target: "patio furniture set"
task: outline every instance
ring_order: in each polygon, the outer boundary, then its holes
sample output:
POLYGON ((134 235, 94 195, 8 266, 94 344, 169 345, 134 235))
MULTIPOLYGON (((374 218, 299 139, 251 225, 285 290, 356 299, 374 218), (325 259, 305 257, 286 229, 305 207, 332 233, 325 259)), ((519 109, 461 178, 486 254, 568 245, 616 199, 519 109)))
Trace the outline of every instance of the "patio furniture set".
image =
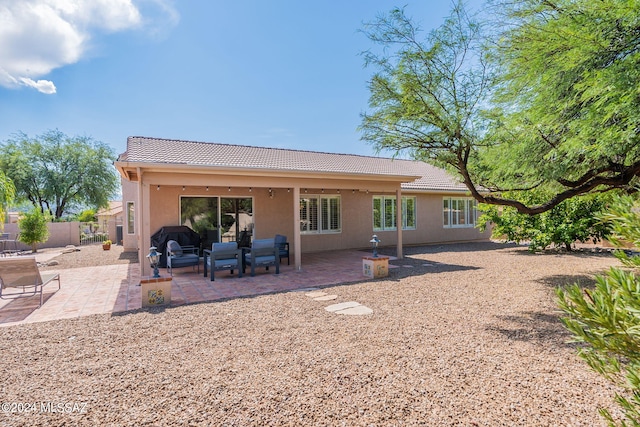
MULTIPOLYGON (((210 270, 210 280, 214 282, 214 271, 229 270, 233 275, 235 270, 238 270, 238 277, 242 277, 248 266, 251 270, 251 277, 255 276, 255 268, 264 267, 268 271, 270 266, 275 266, 275 273, 279 275, 280 263, 284 257, 290 265, 289 252, 289 244, 285 235, 277 235, 273 238, 263 239, 256 239, 247 247, 240 246, 237 242, 227 242, 213 243, 212 248, 203 250, 204 278, 210 270)), ((197 267, 199 274, 200 256, 198 248, 193 246, 181 246, 175 240, 170 240, 167 244, 167 270, 172 276, 174 268, 186 267, 190 266, 197 267)))

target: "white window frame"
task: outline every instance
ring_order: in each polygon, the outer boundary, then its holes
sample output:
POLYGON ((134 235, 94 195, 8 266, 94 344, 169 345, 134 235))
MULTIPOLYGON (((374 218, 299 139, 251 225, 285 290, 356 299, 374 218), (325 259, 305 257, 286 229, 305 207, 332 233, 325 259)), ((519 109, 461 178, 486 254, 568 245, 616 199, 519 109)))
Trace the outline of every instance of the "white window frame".
POLYGON ((126 202, 126 207, 127 229, 127 235, 131 235, 135 234, 135 203, 131 201, 127 201, 129 202, 126 202))
POLYGON ((341 217, 341 197, 338 195, 306 194, 300 197, 300 234, 336 234, 342 232, 341 227, 342 222, 341 217), (307 203, 303 207, 304 200, 314 201, 307 203), (334 220, 335 224, 331 224, 332 220, 334 220))
MULTIPOLYGON (((379 195, 372 198, 372 211, 373 231, 392 231, 397 230, 396 221, 396 197, 379 195), (380 216, 380 226, 376 226, 375 221, 375 201, 376 199, 380 200, 381 211, 380 216), (392 203, 392 217, 388 221, 385 215, 386 211, 385 207, 387 203, 392 203), (387 223, 392 225, 386 225, 387 223)), ((402 230, 415 230, 417 227, 417 217, 416 196, 401 196, 402 214, 402 230), (406 224, 409 217, 407 213, 408 209, 408 204, 407 202, 410 198, 413 202, 413 213, 412 217, 414 223, 411 225, 406 224)))
POLYGON ((443 228, 473 228, 476 226, 478 215, 477 202, 474 198, 466 197, 443 197, 443 228))

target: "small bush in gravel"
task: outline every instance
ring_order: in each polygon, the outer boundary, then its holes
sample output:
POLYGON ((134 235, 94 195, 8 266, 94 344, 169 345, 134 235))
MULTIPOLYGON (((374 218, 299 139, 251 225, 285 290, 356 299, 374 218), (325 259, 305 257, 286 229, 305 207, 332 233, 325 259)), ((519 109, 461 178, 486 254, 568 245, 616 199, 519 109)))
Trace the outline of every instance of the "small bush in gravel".
MULTIPOLYGON (((628 396, 616 395, 616 400, 622 409, 625 420, 617 422, 608 410, 601 410, 601 414, 607 419, 610 425, 631 426, 640 426, 640 279, 631 271, 627 271, 617 268, 611 268, 605 276, 596 276, 596 285, 594 289, 584 289, 576 284, 564 290, 558 288, 559 306, 567 315, 563 320, 565 325, 573 334, 576 341, 586 344, 579 350, 580 356, 597 372, 616 384, 624 387, 629 390, 628 396)), ((621 247, 625 241, 637 247, 640 242, 640 213, 635 207, 639 204, 630 196, 624 196, 617 199, 608 212, 600 218, 610 226, 614 234, 612 241, 621 247)), ((640 256, 619 250, 614 253, 627 266, 640 267, 640 256)))
POLYGON ((41 212, 39 208, 35 207, 29 212, 22 214, 18 222, 20 231, 19 241, 32 246, 32 252, 37 252, 37 243, 46 242, 49 237, 49 233, 47 225, 49 218, 47 214, 41 212))

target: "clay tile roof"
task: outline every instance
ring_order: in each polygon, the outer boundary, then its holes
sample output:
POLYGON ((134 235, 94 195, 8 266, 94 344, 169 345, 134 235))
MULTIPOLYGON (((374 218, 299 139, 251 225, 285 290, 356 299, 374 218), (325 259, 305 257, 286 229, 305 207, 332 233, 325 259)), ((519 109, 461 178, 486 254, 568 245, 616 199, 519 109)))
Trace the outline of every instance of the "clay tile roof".
POLYGON ((103 216, 115 215, 122 212, 123 211, 122 202, 123 201, 109 201, 109 207, 107 208, 100 209, 96 214, 96 215, 103 216))
POLYGON ((403 189, 424 190, 444 190, 463 191, 467 189, 445 171, 423 162, 367 156, 249 146, 165 139, 133 136, 128 138, 127 151, 120 156, 119 161, 150 163, 181 164, 187 165, 291 171, 406 176, 410 177, 421 176, 422 178, 402 185, 403 189))

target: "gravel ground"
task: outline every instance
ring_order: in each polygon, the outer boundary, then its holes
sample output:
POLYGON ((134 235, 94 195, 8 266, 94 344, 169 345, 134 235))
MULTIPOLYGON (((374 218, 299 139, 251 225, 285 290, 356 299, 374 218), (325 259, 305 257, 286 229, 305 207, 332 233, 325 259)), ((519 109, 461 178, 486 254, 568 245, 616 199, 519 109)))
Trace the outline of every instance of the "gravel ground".
MULTIPOLYGON (((50 265, 43 265, 40 269, 51 270, 56 270, 92 266, 109 265, 127 263, 137 263, 137 252, 124 252, 122 246, 112 245, 110 250, 105 251, 100 243, 92 245, 80 246, 75 247, 75 251, 62 253, 48 261, 56 261, 50 265)), ((47 248, 39 250, 40 253, 47 252, 60 252, 65 250, 65 248, 47 248)))
POLYGON ((389 278, 323 289, 339 298, 328 303, 316 302, 301 292, 277 294, 217 302, 0 328, 0 388, 3 402, 36 403, 37 410, 15 414, 4 404, 0 425, 87 425, 137 426, 142 425, 305 426, 605 426, 597 411, 604 406, 618 413, 612 400, 616 390, 594 373, 577 357, 575 348, 559 321, 552 289, 566 283, 593 284, 593 275, 618 263, 610 255, 590 252, 529 254, 526 248, 492 244, 462 244, 407 249, 408 257, 395 264, 408 267, 392 269, 389 278), (372 316, 343 316, 323 310, 328 304, 354 300, 373 309, 372 316))

